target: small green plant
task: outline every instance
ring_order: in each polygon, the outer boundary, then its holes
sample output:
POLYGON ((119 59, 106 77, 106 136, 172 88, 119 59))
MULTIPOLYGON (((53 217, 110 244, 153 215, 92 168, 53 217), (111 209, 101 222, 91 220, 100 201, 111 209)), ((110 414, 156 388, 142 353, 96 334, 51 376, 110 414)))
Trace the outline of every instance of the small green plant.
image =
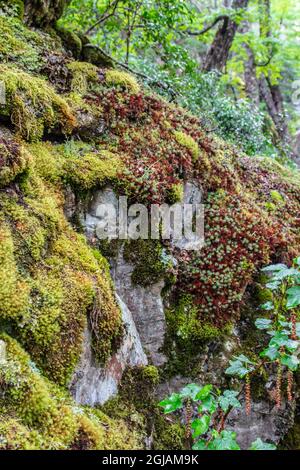
MULTIPOLYGON (((281 264, 267 266, 262 270, 268 277, 266 288, 270 291, 271 299, 259 307, 267 313, 265 317, 256 319, 255 324, 258 329, 266 332, 270 338, 268 344, 259 354, 261 360, 255 361, 242 354, 233 357, 229 362, 229 367, 225 370, 226 374, 243 380, 240 390, 226 390, 222 393, 221 391, 209 384, 201 388, 195 384, 188 385, 178 393, 174 393, 168 398, 158 404, 168 413, 184 410, 186 426, 186 434, 187 442, 192 441, 192 449, 197 450, 240 450, 235 432, 225 429, 227 420, 232 410, 242 407, 239 398, 244 394, 246 412, 249 416, 251 409, 251 379, 263 369, 268 373, 272 366, 277 368, 277 373, 275 391, 275 397, 277 410, 281 407, 283 378, 286 377, 286 394, 289 401, 293 401, 293 375, 299 368, 300 324, 297 320, 300 304, 300 256, 294 260, 292 267, 281 264)), ((262 442, 259 437, 251 446, 249 450, 272 450, 276 449, 275 445, 262 442)))

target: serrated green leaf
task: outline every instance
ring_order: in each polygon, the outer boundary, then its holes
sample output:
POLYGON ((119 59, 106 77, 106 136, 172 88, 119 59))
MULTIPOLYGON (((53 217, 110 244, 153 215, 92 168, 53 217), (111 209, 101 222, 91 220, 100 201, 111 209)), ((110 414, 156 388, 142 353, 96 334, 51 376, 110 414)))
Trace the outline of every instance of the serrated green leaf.
POLYGON ((280 271, 284 269, 287 269, 287 266, 284 264, 276 264, 274 265, 270 265, 263 268, 262 269, 263 272, 275 272, 280 271))
POLYGON ((296 286, 289 288, 287 291, 287 303, 286 305, 288 309, 290 309, 298 307, 300 304, 300 286, 296 286))
POLYGON ((248 450, 257 451, 265 451, 276 450, 276 446, 272 444, 270 444, 263 442, 259 437, 257 440, 252 443, 250 449, 248 450))
POLYGON ((211 418, 207 415, 204 415, 200 418, 196 418, 192 423, 191 427, 193 431, 193 436, 194 438, 202 435, 206 433, 209 428, 211 418))
POLYGON ((280 356, 279 349, 278 347, 274 346, 271 347, 269 346, 260 353, 260 356, 263 357, 267 357, 272 361, 276 359, 280 356))
POLYGON ((201 392, 201 388, 199 385, 192 383, 183 388, 180 393, 180 397, 183 398, 191 398, 192 400, 196 400, 196 397, 199 392, 200 390, 201 392))
POLYGON ((280 359, 281 364, 282 364, 288 367, 291 371, 295 371, 297 370, 300 363, 299 359, 295 355, 291 355, 285 354, 280 359))
POLYGON ((197 396, 196 394, 196 399, 198 400, 202 400, 208 397, 210 394, 213 388, 211 384, 207 384, 209 385, 206 385, 198 391, 197 396))
POLYGON ((204 398, 201 402, 201 404, 198 409, 199 413, 206 412, 212 414, 216 411, 217 407, 217 402, 215 398, 211 395, 207 396, 209 397, 204 398))
POLYGON ((267 329, 272 325, 272 321, 270 319, 260 318, 255 321, 255 325, 258 329, 262 330, 267 329))
POLYGON ((159 405, 160 406, 164 408, 164 412, 165 414, 174 412, 175 411, 181 408, 182 408, 183 404, 180 395, 176 393, 173 393, 170 397, 160 402, 159 405))
POLYGON ((227 412, 230 407, 237 408, 241 408, 241 404, 237 398, 238 392, 231 390, 226 390, 220 398, 219 396, 219 405, 224 412, 227 412))
POLYGON ((265 303, 260 306, 260 309, 264 310, 269 311, 274 309, 274 305, 273 302, 269 301, 265 303))

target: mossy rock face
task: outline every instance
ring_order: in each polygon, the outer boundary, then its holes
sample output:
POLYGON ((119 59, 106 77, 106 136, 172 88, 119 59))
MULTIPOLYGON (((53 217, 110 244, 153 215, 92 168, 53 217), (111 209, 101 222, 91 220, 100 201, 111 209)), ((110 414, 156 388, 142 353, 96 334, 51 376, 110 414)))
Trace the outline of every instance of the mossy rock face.
MULTIPOLYGON (((202 188, 205 206, 206 242, 201 252, 177 253, 168 242, 138 240, 125 246, 125 258, 134 265, 133 282, 146 286, 171 276, 172 290, 167 312, 168 330, 166 348, 170 361, 164 373, 168 375, 185 374, 195 377, 201 373, 198 352, 209 343, 221 344, 224 336, 229 334, 232 323, 239 319, 246 291, 261 267, 273 260, 289 262, 299 253, 300 243, 299 225, 300 191, 299 173, 285 168, 270 160, 241 155, 229 145, 201 128, 198 118, 144 90, 133 75, 111 69, 99 69, 99 56, 83 63, 87 49, 99 54, 99 50, 86 47, 84 38, 80 38, 83 47, 79 61, 73 61, 53 46, 58 36, 26 28, 18 18, 1 15, 0 74, 6 88, 6 104, 0 106, 0 120, 14 130, 14 136, 0 138, 0 318, 1 338, 8 346, 8 366, 0 382, 5 399, 0 402, 0 444, 5 448, 119 449, 142 447, 140 436, 129 435, 126 423, 121 417, 109 419, 103 411, 86 408, 77 413, 66 388, 80 358, 84 331, 88 324, 92 326, 92 346, 98 363, 104 366, 118 348, 123 332, 120 310, 116 302, 107 260, 86 241, 65 218, 64 210, 66 189, 73 188, 77 203, 108 184, 131 201, 147 205, 181 201, 184 182, 193 180, 202 188), (60 87, 45 64, 52 48, 61 56, 62 67, 66 72, 66 83, 60 87), (93 132, 81 133, 81 127, 93 132)), ((150 367, 126 372, 120 391, 121 403, 135 401, 134 408, 138 409, 137 418, 153 411, 153 391, 159 377, 156 369, 150 367)), ((53 25, 66 1, 25 2, 25 20, 37 26, 53 25)), ((169 436, 156 436, 157 445, 168 449, 172 439, 181 448, 181 428, 174 422, 169 436)), ((79 54, 80 42, 70 35, 74 55, 79 54)), ((163 430, 163 423, 158 421, 157 428, 163 430)))
POLYGON ((0 0, 0 10, 3 10, 4 12, 13 16, 17 16, 19 19, 23 19, 24 13, 24 1, 22 0, 0 0))
POLYGON ((83 45, 82 52, 82 57, 84 61, 91 63, 99 67, 114 67, 114 62, 109 58, 105 55, 104 55, 102 51, 96 48, 89 45, 83 45))
POLYGON ((40 78, 33 77, 25 72, 1 64, 0 68, 1 78, 5 86, 6 98, 6 105, 0 107, 0 115, 7 116, 15 127, 19 135, 25 139, 31 141, 36 141, 42 138, 46 128, 49 130, 57 127, 64 130, 67 134, 71 132, 76 125, 76 120, 67 102, 60 96, 56 94, 52 87, 48 85, 46 81, 40 78))
POLYGON ((22 147, 12 140, 4 139, 0 137, 0 188, 6 186, 17 178, 17 176, 25 172, 28 167, 30 158, 29 154, 22 147))
POLYGON ((7 335, 0 334, 1 340, 5 342, 7 351, 6 360, 1 364, 0 377, 0 405, 1 409, 0 426, 0 449, 5 450, 82 450, 125 449, 135 449, 141 447, 137 434, 130 433, 127 429, 125 422, 121 419, 114 420, 109 418, 102 412, 86 408, 75 407, 75 403, 71 400, 63 390, 55 386, 44 378, 29 357, 16 341, 7 335))

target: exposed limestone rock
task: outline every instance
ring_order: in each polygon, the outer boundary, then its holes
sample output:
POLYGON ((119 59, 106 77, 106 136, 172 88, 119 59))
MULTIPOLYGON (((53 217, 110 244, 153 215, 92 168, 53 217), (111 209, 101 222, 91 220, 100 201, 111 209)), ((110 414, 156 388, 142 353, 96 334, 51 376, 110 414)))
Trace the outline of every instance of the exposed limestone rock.
MULTIPOLYGON (((166 327, 163 304, 161 296, 161 292, 164 286, 164 280, 148 287, 133 285, 131 276, 135 266, 125 261, 121 249, 116 260, 112 260, 112 275, 115 285, 116 291, 120 297, 126 304, 131 312, 138 331, 140 335, 142 344, 152 363, 157 366, 162 365, 166 360, 165 356, 160 351, 163 346, 166 327)), ((118 206, 117 197, 111 188, 105 188, 104 190, 98 191, 93 195, 88 211, 84 216, 82 221, 86 229, 86 234, 89 239, 94 239, 96 235, 95 231, 100 219, 97 216, 97 209, 100 204, 112 204, 117 210, 118 206)))
POLYGON ((107 365, 103 369, 96 364, 91 345, 91 332, 86 328, 83 346, 83 351, 81 359, 73 378, 70 388, 73 395, 77 403, 89 405, 102 404, 118 392, 118 385, 122 377, 123 372, 127 366, 138 366, 147 365, 147 359, 142 347, 131 313, 122 300, 118 296, 118 300, 122 313, 122 317, 125 328, 125 333, 122 344, 117 353, 112 356, 107 365))

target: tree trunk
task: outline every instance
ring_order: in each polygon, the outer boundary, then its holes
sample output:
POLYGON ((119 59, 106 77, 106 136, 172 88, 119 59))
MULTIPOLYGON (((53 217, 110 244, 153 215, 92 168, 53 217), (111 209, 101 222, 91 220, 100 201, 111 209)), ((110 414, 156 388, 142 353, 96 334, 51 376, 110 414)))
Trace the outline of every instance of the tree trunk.
MULTIPOLYGON (((244 71, 245 91, 247 96, 252 103, 258 108, 259 106, 260 97, 259 90, 259 86, 256 71, 255 59, 253 51, 249 45, 245 42, 243 46, 246 52, 246 58, 244 62, 244 71)), ((242 32, 246 34, 250 31, 250 27, 249 22, 245 21, 242 32)))
POLYGON ((24 0, 24 4, 25 12, 24 17, 25 21, 28 25, 33 26, 44 28, 45 27, 54 25, 57 20, 62 16, 64 8, 69 4, 71 0, 24 0))
MULTIPOLYGON (((203 70, 208 72, 209 71, 216 70, 222 72, 226 65, 231 47, 236 33, 238 28, 238 24, 234 21, 229 18, 223 19, 223 24, 219 27, 212 44, 209 49, 204 62, 203 70)), ((248 6, 249 0, 233 0, 232 8, 237 9, 241 8, 245 8, 248 6)))
MULTIPOLYGON (((291 138, 289 133, 283 98, 279 84, 273 85, 268 76, 262 76, 259 81, 259 86, 261 99, 265 101, 269 114, 273 121, 280 139, 284 147, 290 144, 291 138)), ((272 37, 271 24, 271 15, 270 0, 261 0, 260 3, 261 18, 260 25, 260 31, 261 37, 272 37)))

